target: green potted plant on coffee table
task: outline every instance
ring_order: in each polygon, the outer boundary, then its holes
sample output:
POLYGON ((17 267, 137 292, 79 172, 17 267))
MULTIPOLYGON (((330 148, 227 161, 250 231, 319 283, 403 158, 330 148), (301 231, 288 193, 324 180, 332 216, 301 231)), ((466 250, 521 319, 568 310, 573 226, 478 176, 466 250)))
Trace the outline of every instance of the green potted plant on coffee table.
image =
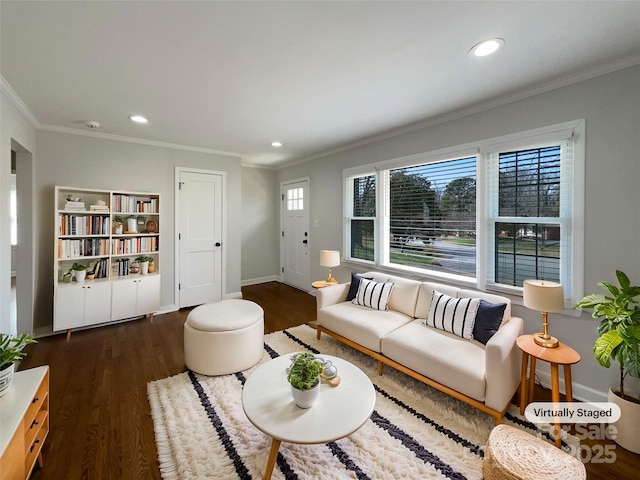
POLYGON ((616 443, 636 453, 640 453, 640 437, 636 429, 640 422, 640 400, 624 391, 624 380, 628 376, 640 378, 640 286, 631 285, 631 281, 623 271, 615 270, 619 286, 600 281, 598 285, 608 291, 609 295, 593 294, 585 296, 574 308, 593 309, 592 317, 600 320, 597 330, 599 335, 593 347, 595 359, 605 368, 610 368, 612 358, 619 363, 619 390, 609 390, 608 399, 619 406, 622 412, 621 420, 615 424, 618 431, 616 443), (628 439, 626 431, 630 428, 628 439))
POLYGON ((287 379, 291 385, 292 395, 297 406, 301 408, 310 408, 315 401, 318 395, 320 383, 320 375, 322 371, 322 362, 311 353, 300 353, 293 356, 293 361, 287 372, 287 379))
POLYGON ((12 381, 16 363, 23 359, 27 355, 22 351, 26 345, 37 342, 32 335, 26 334, 22 334, 17 337, 2 333, 0 336, 0 398, 7 391, 10 386, 12 381))

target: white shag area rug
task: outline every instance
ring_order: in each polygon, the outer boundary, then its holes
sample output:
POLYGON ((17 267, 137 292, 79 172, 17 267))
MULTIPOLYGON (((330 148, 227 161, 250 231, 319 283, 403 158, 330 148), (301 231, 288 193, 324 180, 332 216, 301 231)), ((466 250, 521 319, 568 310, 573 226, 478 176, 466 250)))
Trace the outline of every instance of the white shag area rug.
MULTIPOLYGON (((494 424, 493 418, 484 413, 386 366, 382 376, 377 375, 377 361, 324 334, 318 342, 315 329, 304 325, 265 335, 265 352, 258 366, 277 356, 299 351, 310 351, 340 357, 356 365, 369 376, 377 392, 376 406, 371 419, 358 431, 346 438, 323 445, 301 445, 282 442, 272 479, 338 480, 349 479, 481 479, 485 443, 494 424)), ((148 384, 148 394, 154 426, 162 480, 216 479, 262 479, 272 440, 254 427, 245 416, 241 404, 242 386, 257 365, 238 374, 210 377, 188 372, 148 384)), ((502 422, 525 429, 552 442, 547 430, 541 430, 518 415, 518 408, 513 406, 502 422)), ((562 441, 575 445, 576 439, 566 436, 562 441)))

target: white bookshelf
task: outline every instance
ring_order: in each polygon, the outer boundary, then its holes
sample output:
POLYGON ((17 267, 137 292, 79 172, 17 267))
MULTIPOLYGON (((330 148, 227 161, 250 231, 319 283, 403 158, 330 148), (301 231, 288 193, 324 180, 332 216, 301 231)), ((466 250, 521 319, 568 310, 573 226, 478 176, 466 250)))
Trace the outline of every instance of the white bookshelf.
POLYGON ((160 308, 160 195, 156 193, 90 189, 74 187, 55 186, 54 289, 54 331, 66 330, 69 337, 72 329, 107 323, 152 314, 160 308), (75 262, 88 267, 87 279, 80 281, 69 277, 68 273, 75 262), (146 256, 153 259, 153 271, 145 274, 135 270, 136 258, 146 256), (122 231, 116 229, 116 219, 124 219, 122 231))

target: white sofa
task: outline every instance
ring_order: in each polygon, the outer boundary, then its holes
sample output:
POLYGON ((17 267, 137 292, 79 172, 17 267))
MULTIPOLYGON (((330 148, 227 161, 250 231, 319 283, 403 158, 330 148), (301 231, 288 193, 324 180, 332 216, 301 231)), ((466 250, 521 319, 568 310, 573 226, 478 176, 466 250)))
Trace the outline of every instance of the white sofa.
POLYGON ((522 334, 523 322, 521 318, 511 316, 510 300, 502 296, 458 288, 433 282, 422 282, 377 272, 359 274, 376 282, 390 282, 394 284, 388 303, 388 310, 377 310, 345 301, 350 287, 349 283, 323 288, 317 291, 317 335, 319 340, 324 332, 378 360, 378 371, 382 375, 382 366, 386 364, 492 415, 496 424, 500 423, 519 384, 521 372, 521 354, 516 345, 516 338, 522 334), (474 339, 469 340, 425 324, 434 290, 454 298, 480 298, 493 304, 506 303, 502 321, 496 333, 484 344, 474 339))

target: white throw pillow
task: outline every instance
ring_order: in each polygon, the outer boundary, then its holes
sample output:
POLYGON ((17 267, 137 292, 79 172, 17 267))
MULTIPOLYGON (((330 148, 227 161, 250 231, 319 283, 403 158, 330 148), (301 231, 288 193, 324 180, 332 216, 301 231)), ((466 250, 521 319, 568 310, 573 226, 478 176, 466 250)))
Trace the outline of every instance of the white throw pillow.
POLYGON ((429 312, 425 322, 428 326, 449 332, 466 339, 473 339, 473 330, 476 316, 480 302, 480 298, 454 298, 434 290, 432 294, 432 299, 429 312))
POLYGON ((377 282, 363 278, 362 277, 356 296, 352 301, 352 303, 372 308, 378 310, 388 310, 388 303, 390 295, 394 285, 393 283, 387 283, 377 282))

